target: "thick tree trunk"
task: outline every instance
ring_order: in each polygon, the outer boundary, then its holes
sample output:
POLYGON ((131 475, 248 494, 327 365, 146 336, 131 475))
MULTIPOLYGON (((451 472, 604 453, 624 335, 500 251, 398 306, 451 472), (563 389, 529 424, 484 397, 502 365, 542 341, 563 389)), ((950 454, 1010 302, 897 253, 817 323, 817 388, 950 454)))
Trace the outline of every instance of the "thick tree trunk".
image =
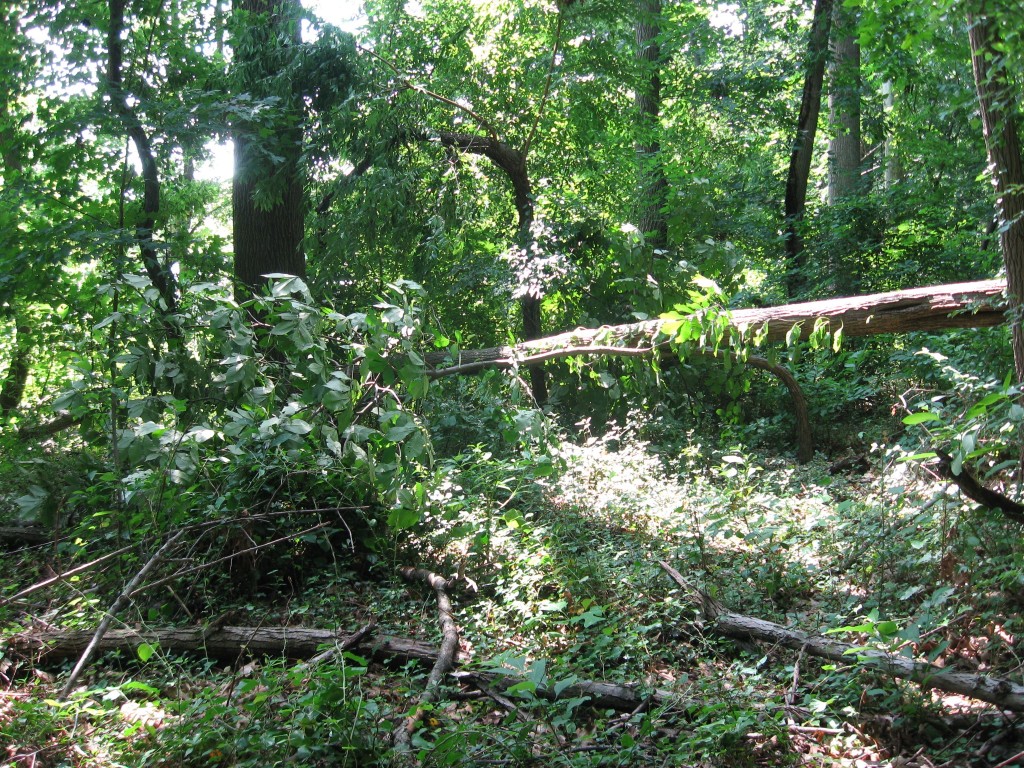
MULTIPOLYGON (((826 330, 854 336, 951 328, 995 326, 1005 321, 1002 297, 1004 285, 1000 280, 975 283, 942 286, 760 309, 736 310, 729 315, 729 325, 733 334, 747 338, 763 333, 766 342, 789 339, 799 325, 801 333, 808 335, 819 320, 826 330)), ((656 320, 594 329, 581 329, 508 347, 461 351, 455 360, 442 353, 429 354, 425 357, 433 377, 469 373, 489 367, 510 368, 574 356, 645 356, 669 341, 658 338, 664 321, 656 320)), ((813 443, 807 405, 798 383, 786 369, 763 358, 748 355, 745 364, 770 372, 782 381, 789 391, 796 420, 797 457, 804 464, 813 457, 813 443)), ((730 341, 726 340, 725 351, 718 354, 727 354, 730 341)), ((704 350, 696 350, 697 354, 714 354, 704 350)))
POLYGON ((818 122, 832 16, 833 0, 815 0, 814 10, 805 65, 805 80, 786 184, 784 210, 785 222, 785 248, 787 259, 787 293, 791 299, 800 294, 804 288, 802 275, 805 265, 801 228, 806 202, 806 193, 818 122))
POLYGON ((832 44, 832 59, 829 70, 829 105, 832 134, 829 144, 829 175, 828 198, 831 205, 857 194, 862 188, 860 181, 861 137, 860 117, 861 109, 860 49, 856 36, 856 19, 854 10, 845 7, 842 2, 833 8, 832 44))
POLYGON ((639 211, 637 226, 645 236, 652 254, 667 246, 667 225, 664 210, 668 185, 661 160, 660 129, 661 82, 660 77, 661 55, 658 40, 662 7, 661 0, 639 0, 635 32, 638 58, 641 68, 641 84, 635 95, 638 130, 636 153, 640 168, 641 180, 638 205, 639 211))
POLYGON ((1024 160, 1015 118, 1016 110, 1016 92, 1002 65, 993 62, 1002 60, 1003 54, 995 52, 1001 42, 993 19, 986 15, 985 3, 981 2, 979 13, 968 13, 969 35, 975 81, 978 94, 983 129, 997 200, 997 215, 1001 246, 1007 277, 1007 289, 1012 315, 1013 350, 1018 383, 1024 383, 1024 328, 1021 315, 1024 304, 1024 160))
POLYGON ((20 406, 30 371, 31 354, 33 349, 33 342, 31 334, 31 327, 23 321, 16 319, 14 348, 12 352, 11 359, 0 392, 0 418, 6 419, 20 406))
MULTIPOLYGON (((829 99, 830 121, 828 203, 832 206, 855 200, 864 193, 866 188, 861 179, 861 93, 860 48, 856 37, 857 29, 856 11, 840 2, 834 5, 832 31, 832 57, 829 69, 829 99)), ((845 295, 857 291, 863 239, 861 231, 864 225, 853 209, 843 219, 850 222, 843 237, 835 238, 822 259, 828 295, 845 295)))
MULTIPOLYGON (((233 213, 232 218, 236 296, 241 302, 266 284, 266 275, 277 273, 305 277, 304 230, 304 198, 298 163, 302 144, 301 107, 295 95, 282 106, 289 124, 271 124, 272 137, 260 137, 259 129, 264 126, 245 124, 237 126, 233 134, 235 166, 232 195, 233 213), (267 157, 272 155, 280 158, 272 164, 267 157)), ((291 35, 293 45, 300 43, 296 0, 235 0, 234 9, 250 14, 249 24, 258 26, 250 32, 259 45, 247 44, 236 50, 237 67, 254 71, 274 66, 270 61, 261 61, 273 48, 285 44, 280 40, 291 35), (295 25, 291 34, 285 25, 295 25)), ((246 83, 256 97, 276 95, 258 93, 259 82, 246 83)), ((266 71, 266 77, 277 76, 276 72, 266 71)))

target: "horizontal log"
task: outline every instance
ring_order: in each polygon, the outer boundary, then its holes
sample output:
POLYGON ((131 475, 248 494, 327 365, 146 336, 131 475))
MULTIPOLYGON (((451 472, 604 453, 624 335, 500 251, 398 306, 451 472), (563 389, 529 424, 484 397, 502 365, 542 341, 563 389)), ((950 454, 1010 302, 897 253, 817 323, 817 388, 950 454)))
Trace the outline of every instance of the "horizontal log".
MULTIPOLYGON (((144 644, 175 652, 201 652, 211 657, 232 660, 246 654, 294 658, 307 658, 314 655, 321 646, 338 644, 344 646, 352 635, 332 630, 297 627, 254 627, 225 626, 217 628, 120 629, 108 630, 98 643, 96 650, 102 652, 118 650, 134 653, 144 644)), ((94 634, 94 630, 70 630, 19 634, 8 639, 7 647, 24 655, 47 661, 77 656, 85 649, 94 634)), ((383 657, 433 661, 436 657, 436 649, 428 643, 406 638, 380 635, 362 642, 359 646, 383 657)))
POLYGON ((679 571, 664 561, 658 561, 663 570, 698 603, 711 631, 726 637, 759 641, 807 653, 813 656, 843 663, 856 661, 866 668, 891 676, 916 682, 926 689, 932 688, 973 698, 994 704, 1003 709, 1024 712, 1024 685, 1002 678, 944 669, 935 665, 875 649, 849 644, 820 635, 782 626, 773 622, 727 611, 705 592, 689 583, 679 571))
MULTIPOLYGON (((117 650, 134 655, 143 643, 166 651, 202 653, 210 657, 230 661, 249 655, 296 658, 310 658, 324 646, 356 647, 382 661, 400 659, 436 663, 439 649, 428 643, 404 637, 378 635, 365 631, 353 634, 330 630, 299 627, 261 627, 224 626, 219 628, 120 629, 108 631, 99 642, 96 650, 109 652, 117 650)), ((555 694, 551 687, 540 685, 534 694, 545 699, 588 697, 594 706, 630 712, 648 700, 657 707, 677 700, 670 691, 658 690, 646 692, 637 687, 594 681, 580 680, 555 694)), ((94 634, 91 629, 18 634, 8 639, 3 650, 49 662, 76 656, 86 647, 94 634)), ((523 681, 521 677, 498 671, 454 671, 450 676, 458 682, 473 685, 486 684, 503 691, 523 681)))
MULTIPOLYGON (((806 338, 818 320, 823 320, 827 332, 841 331, 847 337, 971 327, 991 327, 1006 323, 1005 280, 987 280, 975 282, 942 285, 882 293, 770 307, 731 310, 728 323, 736 333, 749 337, 763 330, 767 342, 784 341, 797 325, 806 338)), ((455 356, 442 352, 428 354, 426 361, 433 377, 468 373, 488 367, 508 367, 529 365, 572 356, 632 356, 650 354, 665 321, 661 319, 589 329, 583 328, 514 345, 458 352, 455 356)))

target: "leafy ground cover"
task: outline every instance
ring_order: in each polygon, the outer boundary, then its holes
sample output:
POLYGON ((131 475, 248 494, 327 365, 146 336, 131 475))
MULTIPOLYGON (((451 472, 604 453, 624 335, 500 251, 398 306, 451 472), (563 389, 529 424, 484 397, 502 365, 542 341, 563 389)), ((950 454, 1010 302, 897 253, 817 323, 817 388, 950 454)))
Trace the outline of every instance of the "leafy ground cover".
MULTIPOLYGON (((354 630, 372 619, 390 634, 437 642, 437 610, 429 591, 400 581, 396 568, 412 561, 443 574, 466 573, 477 590, 452 588, 463 668, 516 676, 509 689, 447 681, 412 736, 412 758, 430 765, 1010 765, 1024 744, 1018 721, 992 707, 894 680, 857 663, 824 663, 805 654, 717 637, 692 599, 658 564, 666 561, 731 610, 897 652, 996 676, 1019 675, 1021 563, 1003 519, 965 506, 957 492, 897 447, 872 446, 850 469, 823 458, 798 468, 785 455, 703 442, 692 432, 677 437, 671 448, 646 438, 658 425, 563 441, 554 453, 554 470, 537 473, 537 462, 499 460, 478 446, 442 461, 432 484, 428 518, 357 561, 340 550, 323 559, 289 592, 267 589, 216 605, 239 624, 329 626, 354 630), (671 695, 630 713, 594 706, 585 695, 545 700, 542 690, 564 691, 579 680, 598 680, 671 695)), ((161 652, 105 655, 94 663, 66 702, 55 696, 71 664, 37 664, 9 652, 1 662, 0 738, 8 765, 365 765, 399 760, 387 750, 394 725, 415 705, 429 668, 416 662, 379 664, 359 647, 317 665, 294 659, 240 658, 233 664, 161 652)), ((25 603, 3 605, 5 635, 53 624, 92 627, 124 577, 112 571, 104 579, 63 584, 25 603)), ((54 551, 49 546, 4 552, 5 593, 41 577, 54 551)), ((120 618, 133 628, 189 621, 171 595, 153 593, 120 618)))

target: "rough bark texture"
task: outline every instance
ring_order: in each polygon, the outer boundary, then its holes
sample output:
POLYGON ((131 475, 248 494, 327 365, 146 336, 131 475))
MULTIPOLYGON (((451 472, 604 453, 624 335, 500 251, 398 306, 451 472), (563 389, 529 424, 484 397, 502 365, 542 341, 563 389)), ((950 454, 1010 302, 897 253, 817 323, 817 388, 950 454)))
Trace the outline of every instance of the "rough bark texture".
POLYGON ((1024 383, 1024 331, 1021 314, 1024 303, 1024 161, 1015 118, 1016 108, 1016 92, 1003 68, 993 65, 992 57, 1002 57, 993 51, 1000 41, 995 21, 986 14, 986 4, 981 1, 979 13, 968 13, 969 36, 975 81, 978 94, 983 129, 997 201, 996 205, 1001 247, 1007 276, 1007 291, 1013 316, 1012 330, 1015 365, 1018 382, 1024 383))
POLYGON ((779 625, 769 621, 726 611, 708 594, 692 585, 674 568, 664 561, 658 562, 674 581, 690 593, 689 597, 699 603, 705 620, 712 631, 723 636, 746 640, 753 640, 787 648, 845 664, 855 661, 863 667, 889 676, 911 680, 925 687, 959 694, 995 704, 1001 708, 1016 711, 1024 711, 1024 685, 986 675, 958 672, 882 651, 833 640, 823 636, 779 625))
POLYGON ((809 39, 803 92, 786 184, 784 210, 786 231, 785 246, 788 263, 787 292, 792 299, 803 290, 799 272, 804 268, 803 245, 800 230, 805 207, 806 193, 821 103, 821 93, 825 70, 833 5, 833 0, 815 0, 813 19, 809 39))
POLYGON ((636 143, 636 152, 641 174, 638 227, 645 235, 652 252, 664 248, 667 242, 667 226, 664 209, 668 187, 660 157, 661 151, 659 138, 660 128, 661 83, 660 78, 661 53, 658 41, 662 8, 661 0, 639 0, 635 31, 638 59, 642 68, 641 84, 635 95, 639 139, 636 143))
MULTIPOLYGON (((134 652, 143 644, 174 652, 201 652, 215 658, 233 660, 248 654, 295 658, 306 658, 315 655, 320 646, 345 643, 349 636, 343 632, 299 627, 264 627, 217 626, 210 628, 189 628, 148 630, 114 629, 107 631, 95 647, 96 652, 119 650, 134 652)), ((78 655, 87 647, 94 634, 93 630, 75 630, 16 635, 7 641, 8 648, 40 660, 53 661, 78 655)), ((386 659, 402 658, 431 662, 436 661, 437 651, 433 645, 412 639, 386 636, 372 636, 362 646, 374 654, 386 659)))
POLYGON ((861 105, 860 49, 856 36, 856 18, 854 9, 846 8, 842 2, 833 7, 832 44, 832 58, 829 69, 829 104, 832 133, 829 144, 829 184, 828 189, 829 203, 834 204, 857 193, 860 189, 861 131, 860 125, 861 105))
POLYGON ((729 637, 760 641, 842 663, 857 662, 864 668, 890 676, 914 681, 926 689, 932 688, 951 693, 955 693, 991 703, 1008 710, 1024 711, 1024 685, 986 675, 952 671, 924 662, 917 661, 878 650, 856 646, 751 617, 725 612, 716 616, 711 627, 714 632, 729 637))
MULTIPOLYGON (((232 194, 233 264, 237 299, 244 300, 266 284, 266 274, 277 273, 306 277, 304 246, 304 199, 298 164, 302 139, 301 116, 297 98, 293 97, 283 108, 291 113, 292 125, 273 125, 274 135, 269 138, 257 137, 257 125, 238 125, 233 133, 235 166, 232 194), (257 202, 257 192, 261 188, 272 190, 263 203, 257 202), (269 153, 280 158, 273 167, 266 158, 269 153)), ((288 29, 283 25, 295 24, 292 44, 299 43, 295 0, 234 0, 234 10, 250 13, 250 24, 267 26, 255 37, 269 49, 284 44, 279 38, 288 36, 288 29)), ((261 65, 256 59, 263 54, 258 45, 246 44, 234 53, 240 66, 255 70, 261 65)))

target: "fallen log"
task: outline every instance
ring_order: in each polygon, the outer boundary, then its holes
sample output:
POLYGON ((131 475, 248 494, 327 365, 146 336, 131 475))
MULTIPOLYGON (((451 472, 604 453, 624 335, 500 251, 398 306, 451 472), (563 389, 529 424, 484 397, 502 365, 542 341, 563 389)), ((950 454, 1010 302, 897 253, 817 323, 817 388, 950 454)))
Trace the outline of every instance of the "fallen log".
MULTIPOLYGON (((797 325, 806 336, 818 320, 824 321, 825 331, 833 333, 839 330, 847 337, 971 327, 993 327, 1006 322, 1005 280, 988 280, 975 282, 932 286, 882 293, 770 307, 732 310, 727 323, 737 333, 749 338, 763 329, 765 342, 785 341, 797 325)), ((636 356, 653 353, 664 319, 589 329, 583 328, 514 345, 475 350, 463 350, 453 357, 445 353, 430 353, 425 359, 432 376, 437 377, 470 372, 489 367, 524 366, 572 356, 636 356)))
MULTIPOLYGON (((216 626, 208 627, 153 629, 109 629, 94 647, 96 652, 120 651, 134 656, 143 645, 169 652, 202 654, 229 662, 251 655, 298 659, 313 657, 324 649, 357 649, 380 661, 413 660, 435 665, 439 657, 439 649, 430 643, 408 638, 375 634, 367 626, 354 633, 303 627, 277 627, 216 626)), ((539 685, 533 694, 551 700, 587 696, 595 706, 629 713, 648 700, 656 706, 677 702, 679 698, 670 691, 659 689, 646 692, 639 687, 595 681, 580 680, 555 692, 551 686, 539 685)), ((94 634, 92 630, 29 632, 10 636, 0 647, 9 659, 18 656, 38 661, 52 662, 76 656, 88 645, 94 634)), ((489 670, 456 670, 449 675, 457 682, 474 685, 482 681, 504 690, 523 682, 522 676, 489 670)))
MULTIPOLYGON (((233 661, 244 655, 261 655, 292 658, 308 658, 314 656, 322 646, 344 645, 352 636, 339 631, 299 627, 263 627, 221 626, 212 628, 206 627, 155 629, 112 629, 107 631, 94 647, 96 652, 123 651, 134 655, 142 645, 174 652, 196 652, 227 661, 233 661)), ((43 661, 53 661, 80 655, 94 635, 94 630, 69 630, 23 633, 7 638, 6 648, 23 656, 43 661)), ((437 656, 437 649, 429 643, 401 637, 371 635, 360 640, 360 646, 381 657, 434 662, 437 656)))
POLYGON ((0 526, 0 545, 28 546, 42 544, 53 541, 53 533, 39 526, 0 526))
POLYGON ((1024 712, 1024 685, 1000 678, 945 669, 930 663, 918 661, 876 649, 846 643, 815 634, 782 626, 772 622, 727 611, 705 592, 692 585, 674 568, 664 561, 659 561, 660 565, 672 579, 690 593, 690 597, 698 603, 711 631, 724 636, 738 639, 761 641, 809 654, 813 656, 843 663, 857 662, 863 667, 889 676, 912 680, 926 689, 932 688, 973 698, 997 705, 1001 709, 1024 712))

